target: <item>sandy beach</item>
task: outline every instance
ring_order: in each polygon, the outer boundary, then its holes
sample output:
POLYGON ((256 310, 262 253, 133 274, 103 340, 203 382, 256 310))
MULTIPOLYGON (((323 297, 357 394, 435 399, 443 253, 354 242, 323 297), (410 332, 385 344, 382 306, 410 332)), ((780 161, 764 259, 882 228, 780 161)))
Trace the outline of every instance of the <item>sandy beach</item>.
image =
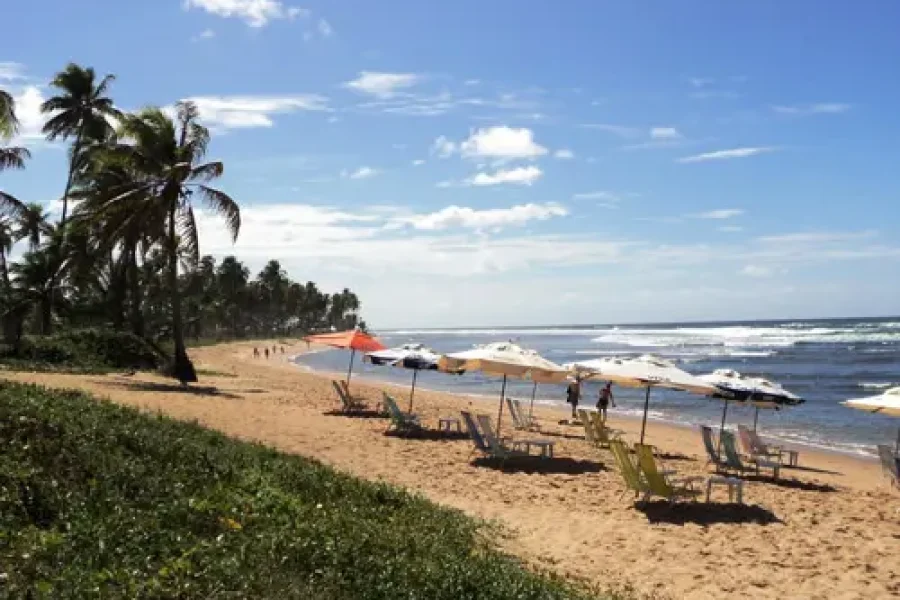
MULTIPOLYGON (((327 376, 305 372, 286 360, 306 348, 303 343, 286 346, 285 353, 268 360, 252 358, 253 343, 236 343, 191 350, 198 367, 217 374, 201 376, 201 384, 186 391, 176 383, 154 375, 79 375, 1 372, 3 378, 85 390, 115 402, 200 423, 239 438, 258 441, 286 451, 313 457, 356 476, 398 484, 435 501, 502 524, 502 547, 534 565, 614 589, 632 588, 639 596, 682 598, 884 598, 900 596, 900 493, 890 490, 877 462, 801 448, 800 468, 784 469, 780 481, 750 477, 745 484, 744 506, 728 505, 725 490, 715 487, 712 502, 673 507, 657 502, 638 508, 625 491, 611 455, 588 446, 581 428, 560 424, 566 413, 545 407, 537 409, 543 432, 520 437, 544 437, 556 442, 556 459, 509 463, 502 468, 471 458, 471 441, 462 437, 406 439, 385 435, 386 419, 354 418, 332 414, 338 403, 327 376)), ((698 432, 651 421, 646 438, 665 456, 665 466, 687 475, 707 474, 698 432)), ((421 390, 416 393, 416 410, 430 429, 436 430, 439 416, 457 416, 461 408, 496 416, 497 403, 421 390)), ((406 399, 406 389, 354 380, 352 390, 375 408, 385 388, 406 399)), ((639 422, 618 418, 611 412, 612 425, 627 431, 626 439, 636 441, 639 422)))

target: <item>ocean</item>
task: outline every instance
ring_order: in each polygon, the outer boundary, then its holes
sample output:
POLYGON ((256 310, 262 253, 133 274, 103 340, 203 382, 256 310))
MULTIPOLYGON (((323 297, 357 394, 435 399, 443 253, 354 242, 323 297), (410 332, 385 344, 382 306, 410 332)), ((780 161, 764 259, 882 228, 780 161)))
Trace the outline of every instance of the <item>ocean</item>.
MULTIPOLYGON (((651 353, 673 361, 686 371, 700 375, 723 367, 771 379, 807 400, 803 405, 778 411, 760 410, 758 428, 763 435, 786 442, 861 455, 874 455, 874 444, 895 442, 900 419, 853 410, 838 404, 845 399, 876 394, 889 387, 900 385, 900 317, 876 319, 846 319, 652 324, 648 325, 574 325, 568 326, 385 330, 376 333, 383 343, 391 347, 410 342, 424 343, 442 354, 468 349, 477 344, 511 340, 558 363, 608 356, 627 356, 651 353)), ((691 426, 720 423, 723 402, 678 392, 654 389, 651 395, 649 419, 691 426)), ((472 373, 456 376, 424 371, 418 375, 418 387, 480 397, 496 406, 501 380, 472 373)), ((298 356, 296 363, 315 370, 346 372, 348 352, 337 350, 298 356)), ((353 377, 403 384, 410 383, 411 373, 402 369, 376 366, 356 361, 353 377)), ((616 413, 637 416, 642 412, 644 391, 615 387, 616 413)), ((563 385, 539 385, 535 402, 566 406, 563 385)), ((753 423, 754 408, 729 405, 728 424, 753 423)), ((510 380, 507 394, 530 401, 533 384, 510 380)), ((581 405, 593 406, 599 390, 599 383, 586 383, 581 405)))

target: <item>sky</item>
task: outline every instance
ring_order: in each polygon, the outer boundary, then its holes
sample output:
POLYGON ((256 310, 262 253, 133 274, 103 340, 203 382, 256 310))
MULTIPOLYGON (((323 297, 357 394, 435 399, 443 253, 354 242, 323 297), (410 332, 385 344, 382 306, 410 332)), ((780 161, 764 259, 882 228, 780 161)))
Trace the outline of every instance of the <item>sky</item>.
POLYGON ((863 3, 795 0, 645 2, 581 0, 565 2, 358 0, 300 2, 272 0, 35 0, 4 5, 4 39, 0 49, 0 86, 15 94, 23 127, 19 141, 33 151, 26 171, 0 174, 0 187, 22 200, 43 202, 56 210, 65 182, 66 146, 42 140, 39 104, 52 93, 47 82, 71 60, 117 76, 110 93, 123 111, 193 99, 213 136, 209 157, 225 162, 225 175, 217 184, 241 204, 242 227, 235 245, 216 216, 200 211, 201 252, 219 257, 235 254, 255 272, 275 257, 297 281, 313 280, 328 292, 348 287, 360 295, 365 320, 375 328, 727 320, 900 315, 900 151, 900 80, 894 75, 900 56, 900 4, 886 0, 863 3))

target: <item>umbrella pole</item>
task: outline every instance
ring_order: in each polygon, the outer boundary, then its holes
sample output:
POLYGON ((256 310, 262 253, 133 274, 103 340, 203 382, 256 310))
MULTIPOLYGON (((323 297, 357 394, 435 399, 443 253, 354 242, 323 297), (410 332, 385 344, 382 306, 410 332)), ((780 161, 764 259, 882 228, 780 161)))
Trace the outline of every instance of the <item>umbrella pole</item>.
POLYGON ((504 402, 506 385, 508 376, 504 375, 502 385, 500 399, 500 405, 498 414, 497 433, 498 439, 499 439, 501 427, 501 422, 503 411, 503 406, 504 402))
POLYGON ((649 405, 649 401, 651 386, 647 386, 642 424, 640 440, 640 444, 643 445, 644 441, 646 425, 648 413, 649 405))
POLYGON ((721 455, 722 437, 722 433, 724 430, 728 406, 729 401, 726 398, 725 403, 723 410, 722 418, 720 426, 720 433, 718 441, 717 449, 717 453, 721 455))
POLYGON ((351 349, 351 356, 347 374, 347 384, 349 390, 349 384, 351 379, 353 363, 355 355, 355 349, 351 349))
POLYGON ((409 408, 408 412, 412 413, 413 405, 413 401, 415 390, 418 369, 413 369, 413 375, 411 391, 410 395, 409 408))
POLYGON ((759 406, 755 406, 755 411, 754 425, 753 429, 755 433, 757 430, 758 419, 759 413, 759 406))
MULTIPOLYGON (((533 407, 535 399, 536 392, 537 386, 537 382, 535 382, 533 388, 533 390, 531 398, 531 402, 529 412, 529 419, 532 417, 533 413, 533 407)), ((900 437, 898 437, 898 444, 900 444, 900 437)))

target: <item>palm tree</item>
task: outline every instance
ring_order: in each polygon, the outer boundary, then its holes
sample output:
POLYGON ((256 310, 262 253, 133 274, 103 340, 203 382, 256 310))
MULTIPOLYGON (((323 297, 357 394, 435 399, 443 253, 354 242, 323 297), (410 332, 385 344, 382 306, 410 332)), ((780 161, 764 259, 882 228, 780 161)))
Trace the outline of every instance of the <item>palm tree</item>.
POLYGON ((198 233, 192 201, 195 197, 202 199, 209 208, 224 217, 232 238, 236 241, 240 226, 240 212, 237 203, 225 193, 205 184, 223 175, 224 168, 221 162, 203 162, 209 141, 209 131, 198 123, 198 109, 192 102, 178 102, 174 120, 156 107, 123 118, 121 137, 134 143, 118 144, 110 151, 112 155, 140 170, 140 175, 126 190, 111 201, 110 206, 128 204, 132 220, 136 219, 149 231, 165 231, 164 245, 167 263, 167 287, 170 295, 172 332, 174 351, 172 374, 183 383, 196 381, 196 372, 185 350, 181 301, 178 279, 179 255, 185 252, 195 265, 199 258, 198 233))
POLYGON ((46 100, 41 107, 41 111, 52 115, 44 126, 42 131, 50 141, 60 138, 66 140, 74 136, 74 141, 71 151, 68 177, 62 200, 63 204, 60 225, 64 227, 68 214, 68 201, 75 174, 82 157, 82 152, 88 140, 106 140, 113 134, 114 129, 110 122, 111 117, 117 119, 122 115, 115 107, 112 100, 106 96, 109 86, 115 79, 114 75, 107 75, 97 84, 94 68, 85 68, 70 62, 65 69, 57 74, 50 84, 61 93, 46 100))
MULTIPOLYGON (((13 97, 4 90, 0 90, 0 143, 9 140, 18 132, 18 123, 15 113, 15 103, 13 97)), ((0 172, 8 168, 24 169, 24 161, 31 156, 27 149, 20 147, 5 147, 0 144, 0 172)), ((21 202, 11 195, 0 190, 0 215, 17 213, 23 206, 21 202)))
POLYGON ((31 251, 35 251, 39 246, 41 242, 41 237, 51 234, 51 229, 48 220, 49 214, 44 210, 44 206, 39 203, 29 203, 24 205, 17 211, 16 220, 17 228, 15 232, 18 240, 27 240, 31 251))
POLYGON ((7 261, 7 257, 11 251, 14 241, 13 233, 10 221, 4 217, 0 217, 0 287, 4 292, 8 292, 10 288, 10 284, 7 261))

